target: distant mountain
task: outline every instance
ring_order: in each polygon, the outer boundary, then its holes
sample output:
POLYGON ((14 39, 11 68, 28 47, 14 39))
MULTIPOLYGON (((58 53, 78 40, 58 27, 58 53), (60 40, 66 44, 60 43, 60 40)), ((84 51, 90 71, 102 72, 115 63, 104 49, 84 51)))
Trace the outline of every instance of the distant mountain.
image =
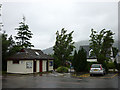
POLYGON ((53 48, 54 47, 52 47, 48 48, 43 50, 42 49, 43 53, 48 54, 53 54, 54 53, 53 48))
POLYGON ((86 40, 82 41, 75 42, 75 44, 74 44, 76 48, 75 49, 75 50, 79 50, 79 47, 85 45, 89 45, 89 40, 86 40))
MULTIPOLYGON (((73 50, 79 50, 79 47, 85 45, 89 45, 90 41, 89 43, 89 40, 86 40, 82 41, 75 42, 75 44, 74 44, 76 48, 73 50)), ((45 54, 53 54, 54 53, 53 48, 54 47, 52 47, 42 50, 45 54)), ((115 41, 113 45, 114 47, 118 47, 118 41, 115 41)), ((120 51, 120 46, 119 49, 120 51)))

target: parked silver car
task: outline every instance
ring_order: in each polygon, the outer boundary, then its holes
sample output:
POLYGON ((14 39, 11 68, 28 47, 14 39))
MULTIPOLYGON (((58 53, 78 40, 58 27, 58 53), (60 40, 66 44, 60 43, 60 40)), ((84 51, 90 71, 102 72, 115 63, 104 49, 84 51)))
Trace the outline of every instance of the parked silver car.
POLYGON ((106 73, 105 69, 102 67, 102 64, 92 64, 90 70, 90 76, 93 76, 95 74, 100 74, 105 75, 106 73))

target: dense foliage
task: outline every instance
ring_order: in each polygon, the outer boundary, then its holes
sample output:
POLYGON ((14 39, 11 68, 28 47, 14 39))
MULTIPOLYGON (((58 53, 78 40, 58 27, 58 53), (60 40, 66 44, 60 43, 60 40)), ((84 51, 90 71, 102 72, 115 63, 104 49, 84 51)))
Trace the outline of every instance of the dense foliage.
POLYGON ((5 71, 6 71, 7 67, 7 58, 15 53, 19 50, 20 50, 20 47, 16 45, 14 40, 13 40, 12 36, 8 37, 8 35, 4 32, 2 35, 2 70, 5 71))
POLYGON ((60 35, 58 30, 56 33, 56 40, 55 44, 53 48, 54 52, 54 56, 55 60, 54 59, 55 63, 55 68, 59 67, 60 66, 64 66, 67 64, 65 64, 67 60, 69 60, 71 52, 73 51, 74 45, 73 46, 74 43, 72 39, 72 37, 73 31, 68 34, 65 33, 68 31, 63 28, 61 31, 61 33, 60 35))
MULTIPOLYGON (((19 23, 22 25, 18 27, 20 28, 16 28, 17 31, 18 29, 18 31, 17 35, 19 36, 14 37, 19 41, 15 42, 11 34, 10 38, 9 36, 8 38, 8 34, 4 33, 6 32, 4 31, 1 36, 2 37, 2 41, 1 39, 2 43, 2 70, 5 71, 7 70, 7 58, 19 51, 20 49, 25 48, 31 47, 34 45, 31 45, 30 41, 29 43, 30 38, 32 38, 31 34, 32 35, 31 31, 27 30, 29 29, 28 25, 27 25, 23 22, 19 23)), ((23 19, 25 19, 24 17, 23 19)))
POLYGON ((108 69, 115 69, 115 64, 113 62, 109 62, 107 65, 108 69))
POLYGON ((91 51, 91 56, 96 56, 98 62, 104 64, 104 62, 108 62, 108 60, 110 59, 112 44, 113 46, 114 41, 113 37, 114 33, 110 30, 104 30, 106 29, 101 30, 98 34, 95 30, 91 29, 90 42, 90 48, 94 51, 91 51))
POLYGON ((83 72, 88 71, 87 57, 87 55, 85 54, 87 54, 85 50, 82 48, 82 49, 78 51, 78 54, 76 50, 74 53, 74 55, 72 63, 74 68, 76 72, 83 72))
POLYGON ((118 52, 118 49, 116 47, 112 47, 113 53, 113 57, 115 58, 118 52))
POLYGON ((60 73, 67 73, 68 72, 68 68, 63 66, 59 67, 58 67, 56 71, 60 73))

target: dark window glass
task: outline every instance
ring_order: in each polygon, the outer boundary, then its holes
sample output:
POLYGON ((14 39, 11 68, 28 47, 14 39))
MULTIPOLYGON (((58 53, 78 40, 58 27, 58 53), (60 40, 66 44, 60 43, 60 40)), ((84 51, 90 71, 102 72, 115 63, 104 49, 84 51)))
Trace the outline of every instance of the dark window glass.
POLYGON ((19 60, 15 60, 14 59, 13 64, 19 64, 19 60))
POLYGON ((100 68, 100 65, 92 65, 92 68, 100 68))

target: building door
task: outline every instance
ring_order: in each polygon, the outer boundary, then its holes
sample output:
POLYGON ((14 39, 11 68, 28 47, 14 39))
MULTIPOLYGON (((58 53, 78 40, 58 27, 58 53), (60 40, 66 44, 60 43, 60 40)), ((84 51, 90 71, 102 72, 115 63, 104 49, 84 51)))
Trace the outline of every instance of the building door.
POLYGON ((40 72, 42 72, 42 60, 40 60, 39 69, 40 72))
POLYGON ((46 66, 46 71, 48 72, 49 71, 48 68, 48 61, 47 59, 46 66))
POLYGON ((36 72, 36 61, 33 61, 33 66, 34 64, 33 68, 33 72, 36 72))

